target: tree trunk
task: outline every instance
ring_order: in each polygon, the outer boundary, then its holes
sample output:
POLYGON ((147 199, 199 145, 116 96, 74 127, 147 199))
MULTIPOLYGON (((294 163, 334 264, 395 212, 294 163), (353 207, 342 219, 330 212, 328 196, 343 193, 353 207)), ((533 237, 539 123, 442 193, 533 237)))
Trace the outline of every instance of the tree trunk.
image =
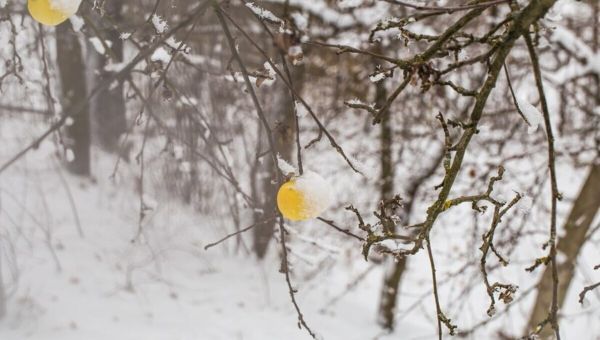
MULTIPOLYGON (((401 280, 404 273, 407 268, 407 257, 399 259, 393 259, 389 257, 385 257, 384 262, 385 269, 378 310, 377 321, 381 326, 392 331, 395 325, 395 317, 398 293, 401 280)), ((394 194, 394 180, 395 174, 392 154, 393 137, 389 119, 384 119, 381 123, 381 133, 380 137, 381 147, 381 198, 391 198, 394 194)), ((440 150, 431 164, 423 168, 420 175, 409 182, 404 190, 404 204, 402 208, 398 213, 401 220, 405 223, 409 223, 411 214, 415 199, 419 189, 424 182, 435 173, 435 171, 443 159, 444 154, 443 150, 440 150)), ((376 102, 377 106, 381 107, 386 99, 386 92, 383 83, 379 82, 377 87, 376 102)))
MULTIPOLYGON (((296 133, 294 103, 293 99, 289 90, 282 80, 278 79, 267 91, 272 92, 271 96, 273 104, 267 106, 267 113, 275 144, 276 153, 285 160, 293 164, 293 155, 296 133)), ((262 178, 261 183, 263 194, 262 211, 254 214, 255 222, 267 218, 276 207, 276 198, 278 187, 272 182, 276 177, 275 166, 269 154, 265 156, 264 168, 262 172, 267 174, 262 178)), ((254 243, 253 248, 258 258, 263 258, 267 251, 277 220, 271 220, 270 222, 261 224, 254 228, 254 243)), ((297 92, 301 91, 303 84, 303 66, 295 66, 289 65, 294 88, 297 92)), ((268 145, 267 143, 262 143, 262 145, 268 145)))
MULTIPOLYGON (((563 306, 566 295, 574 275, 576 261, 579 253, 585 243, 587 234, 595 216, 600 208, 600 194, 598 190, 600 186, 600 165, 593 165, 583 186, 575 201, 568 217, 564 225, 565 235, 558 240, 557 249, 558 254, 564 255, 564 261, 558 264, 558 305, 559 309, 563 306)), ((530 316, 526 332, 532 330, 547 317, 551 307, 552 299, 552 290, 553 280, 551 267, 546 266, 537 288, 538 294, 530 316)), ((554 331, 549 327, 545 327, 541 334, 542 338, 550 338, 554 331)))
POLYGON ((63 113, 71 118, 67 123, 64 141, 67 161, 67 168, 73 173, 80 175, 90 175, 90 132, 89 109, 87 105, 79 112, 74 111, 77 102, 86 98, 87 94, 85 78, 85 67, 83 61, 81 45, 77 35, 73 30, 70 21, 66 22, 56 27, 56 48, 58 69, 62 91, 61 102, 63 113))
MULTIPOLYGON (((407 260, 403 259, 397 262, 387 256, 384 260, 385 271, 378 312, 378 322, 384 327, 388 329, 393 329, 397 290, 407 260)), ((394 195, 394 172, 392 152, 392 148, 393 140, 392 136, 391 119, 384 119, 380 124, 380 200, 389 199, 394 195)), ((380 109, 385 103, 387 99, 387 92, 384 81, 380 81, 376 83, 376 93, 375 104, 380 109)))
POLYGON ((384 328, 392 330, 395 325, 395 316, 398 292, 402 276, 406 268, 407 261, 405 257, 397 261, 386 257, 384 265, 385 269, 383 285, 380 295, 380 300, 379 304, 377 321, 384 328))
MULTIPOLYGON (((119 137, 126 132, 126 109, 122 83, 120 81, 116 86, 112 86, 101 91, 90 100, 90 111, 92 118, 94 138, 103 149, 110 152, 119 151, 119 137)), ((89 77, 90 88, 112 76, 112 72, 105 70, 106 66, 111 62, 117 64, 123 62, 123 42, 120 38, 120 33, 113 28, 112 22, 117 23, 123 22, 122 13, 123 0, 107 0, 104 4, 105 15, 112 19, 100 18, 93 22, 98 28, 103 39, 107 41, 110 46, 110 50, 101 55, 89 42, 88 46, 87 59, 91 73, 89 77)))

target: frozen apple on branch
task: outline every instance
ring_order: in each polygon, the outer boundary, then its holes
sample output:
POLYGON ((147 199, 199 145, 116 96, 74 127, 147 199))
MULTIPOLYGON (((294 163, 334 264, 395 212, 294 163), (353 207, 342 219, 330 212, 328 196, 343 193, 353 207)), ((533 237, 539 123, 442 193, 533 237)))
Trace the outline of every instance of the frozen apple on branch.
POLYGON ((329 183, 320 175, 312 171, 307 171, 299 176, 294 176, 280 187, 277 196, 277 203, 279 210, 285 218, 294 221, 301 221, 317 217, 331 205, 332 197, 332 189, 329 183))
POLYGON ((56 26, 67 20, 77 12, 81 3, 81 0, 28 0, 28 10, 32 17, 37 21, 42 24, 50 26, 56 26))

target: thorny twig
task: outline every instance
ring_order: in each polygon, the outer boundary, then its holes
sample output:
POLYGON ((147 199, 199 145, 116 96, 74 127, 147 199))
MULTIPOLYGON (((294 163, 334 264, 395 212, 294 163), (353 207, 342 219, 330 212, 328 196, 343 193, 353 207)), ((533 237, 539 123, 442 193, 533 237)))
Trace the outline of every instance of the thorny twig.
MULTIPOLYGON (((359 211, 352 204, 345 209, 352 212, 356 215, 358 222, 358 228, 367 233, 366 239, 360 238, 364 241, 362 249, 363 257, 367 260, 371 248, 375 245, 387 240, 401 240, 406 242, 414 240, 411 237, 397 234, 394 232, 396 224, 400 221, 395 212, 404 204, 398 195, 388 200, 382 200, 379 204, 379 211, 374 211, 373 214, 379 220, 373 225, 365 223, 363 218, 359 211)), ((395 255, 401 251, 394 250, 383 247, 376 249, 382 253, 395 255)), ((410 225, 408 228, 415 227, 410 225)))

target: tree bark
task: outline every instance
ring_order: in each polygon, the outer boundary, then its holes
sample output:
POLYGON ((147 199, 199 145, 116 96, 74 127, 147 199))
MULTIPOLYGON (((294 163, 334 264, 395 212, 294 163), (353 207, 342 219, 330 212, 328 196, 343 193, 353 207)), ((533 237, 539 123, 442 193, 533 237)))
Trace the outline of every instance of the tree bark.
MULTIPOLYGON (((407 256, 396 261, 386 256, 384 265, 385 267, 383 285, 380 294, 380 298, 377 319, 378 323, 383 327, 390 330, 394 329, 395 325, 395 317, 399 288, 402 277, 407 268, 407 256)), ((422 170, 420 175, 410 181, 405 189, 404 198, 404 204, 402 208, 398 213, 400 219, 406 223, 410 223, 410 217, 418 191, 425 181, 433 175, 441 162, 443 158, 444 154, 443 150, 439 150, 433 161, 422 170)), ((389 190, 390 184, 383 181, 382 189, 389 190)), ((391 189, 388 193, 393 193, 393 181, 391 189)), ((382 138, 382 143, 387 139, 386 138, 382 138)), ((382 132, 382 137, 386 136, 382 132)), ((384 164, 382 155, 382 165, 384 164)), ((392 166, 392 175, 394 174, 392 166)), ((383 150, 387 149, 382 147, 383 150)))
POLYGON ((80 175, 90 175, 90 128, 89 109, 87 105, 79 112, 74 112, 74 108, 79 100, 87 96, 84 64, 81 45, 77 35, 73 30, 69 20, 56 27, 56 45, 57 61, 62 93, 60 100, 64 114, 71 118, 66 125, 64 142, 67 155, 67 169, 73 173, 80 175))
MULTIPOLYGON (((587 234, 600 207, 600 173, 600 165, 593 165, 576 199, 564 225, 565 235, 558 240, 557 251, 565 260, 557 265, 559 282, 558 291, 558 303, 559 309, 563 306, 565 298, 574 275, 577 258, 587 239, 587 234)), ((552 289, 553 281, 551 267, 547 266, 544 271, 538 284, 537 290, 538 294, 532 309, 526 331, 531 331, 548 316, 552 301, 552 289)), ((542 338, 550 338, 554 331, 549 327, 545 327, 541 334, 542 338)))
MULTIPOLYGON (((296 134, 294 102, 291 93, 285 84, 279 79, 271 87, 267 89, 270 93, 274 104, 268 106, 269 124, 273 134, 276 152, 285 160, 293 164, 293 154, 296 134)), ((278 187, 272 182, 276 177, 276 169, 277 165, 273 163, 271 157, 265 157, 264 167, 261 172, 266 174, 261 181, 261 185, 263 194, 262 207, 262 211, 254 213, 254 217, 255 223, 268 217, 268 215, 276 206, 276 198, 278 187)), ((273 220, 259 225, 253 229, 254 233, 254 251, 258 258, 263 258, 267 251, 277 220, 273 220)), ((292 79, 292 83, 296 91, 301 92, 304 78, 304 70, 303 66, 293 66, 288 63, 292 79)))
MULTIPOLYGON (((119 151, 119 137, 126 132, 126 109, 122 83, 120 82, 115 85, 101 91, 90 100, 90 111, 92 118, 94 138, 100 147, 109 152, 119 151)), ((109 62, 117 64, 123 62, 123 42, 120 38, 120 34, 104 17, 94 21, 104 40, 108 42, 111 51, 107 51, 102 55, 88 42, 87 61, 92 72, 89 76, 90 87, 112 76, 112 72, 105 69, 109 62)), ((105 16, 110 17, 110 22, 118 23, 123 22, 122 11, 123 0, 106 0, 104 4, 105 16)))
MULTIPOLYGON (((397 292, 402 275, 406 267, 406 258, 397 261, 387 256, 384 260, 385 273, 384 274, 383 286, 381 290, 377 321, 386 329, 393 329, 394 325, 394 317, 397 298, 397 292)), ((395 173, 393 165, 392 147, 393 143, 392 128, 392 119, 384 119, 380 124, 380 200, 389 199, 394 195, 394 183, 395 173)), ((383 107, 387 99, 387 92, 384 81, 380 81, 376 83, 376 94, 375 103, 378 108, 383 107)), ((408 218, 405 205, 404 209, 402 218, 408 218)))
POLYGON ((407 262, 406 257, 405 257, 397 261, 389 258, 386 258, 384 263, 385 269, 383 285, 380 295, 380 301, 378 311, 378 323, 384 328, 392 330, 395 325, 395 315, 399 288, 402 276, 406 268, 407 262))

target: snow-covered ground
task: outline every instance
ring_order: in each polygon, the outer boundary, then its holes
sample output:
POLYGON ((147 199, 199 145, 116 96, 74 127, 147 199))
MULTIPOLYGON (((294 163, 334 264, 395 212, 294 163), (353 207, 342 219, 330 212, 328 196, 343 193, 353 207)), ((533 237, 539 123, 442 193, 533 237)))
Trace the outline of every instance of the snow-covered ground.
MULTIPOLYGON (((3 269, 11 292, 6 319, 0 322, 0 339, 120 339, 246 339, 306 339, 306 334, 297 328, 295 313, 290 302, 283 275, 278 272, 278 261, 274 256, 261 263, 252 257, 230 254, 231 244, 204 251, 205 244, 217 238, 218 217, 199 216, 176 202, 160 202, 147 225, 141 241, 131 242, 137 231, 137 199, 131 190, 98 178, 102 185, 63 174, 66 181, 62 183, 57 168, 53 165, 34 174, 34 170, 26 176, 19 175, 21 166, 2 178, 2 211, 0 215, 2 229, 3 269), (83 233, 81 237, 67 196, 67 190, 71 190, 83 233), (18 276, 12 279, 10 272, 18 276)), ((361 286, 361 290, 370 294, 350 294, 331 307, 329 300, 343 288, 344 273, 333 270, 338 274, 318 284, 300 285, 300 302, 309 324, 326 339, 369 339, 380 332, 374 321, 380 275, 375 274, 361 286)), ((401 323, 401 334, 429 334, 429 326, 401 323)))
MULTIPOLYGON (((94 180, 76 178, 62 170, 54 154, 52 143, 47 141, 0 177, 0 246, 2 275, 9 297, 6 316, 0 323, 0 339, 16 340, 27 339, 113 339, 117 340, 139 339, 174 340, 185 339, 245 339, 306 339, 308 335, 297 327, 297 317, 290 301, 284 276, 278 272, 279 262, 276 250, 263 262, 242 251, 234 251, 236 239, 205 251, 204 245, 223 236, 224 217, 201 215, 174 199, 157 200, 155 207, 144 222, 142 237, 132 243, 137 232, 139 200, 131 181, 117 177, 116 181, 109 179, 115 157, 103 155, 94 180)), ((381 332, 375 321, 381 274, 379 270, 371 270, 369 276, 356 288, 343 297, 338 297, 352 278, 369 267, 367 263, 351 264, 339 260, 329 273, 312 280, 298 280, 299 301, 309 325, 325 339, 370 339, 381 332)), ((427 322, 419 324, 411 320, 400 324, 398 334, 430 335, 432 331, 427 322)), ((128 169, 125 163, 119 173, 126 173, 128 169)), ((11 152, 4 150, 3 159, 11 152)), ((5 130, 5 138, 12 134, 5 130)), ((344 256, 338 253, 336 261, 344 256)))
MULTIPOLYGON (((224 236, 225 230, 233 230, 227 216, 201 214, 173 198, 146 198, 154 208, 144 221, 142 237, 132 242, 138 231, 139 198, 133 185, 136 167, 123 163, 115 181, 110 179, 115 157, 95 152, 95 178, 91 180, 70 176, 59 165, 51 142, 43 144, 0 178, 0 248, 2 256, 2 274, 9 296, 7 315, 0 323, 0 339, 17 340, 25 339, 54 340, 76 339, 223 340, 307 339, 308 335, 297 327, 297 317, 290 301, 284 277, 279 272, 279 259, 275 246, 265 261, 258 261, 232 239, 205 252, 203 246, 224 236)), ((325 339, 357 340, 372 339, 434 339, 436 335, 429 266, 424 251, 411 258, 401 289, 397 328, 393 334, 384 334, 375 321, 383 272, 381 267, 360 258, 360 244, 335 234, 335 238, 319 224, 299 222, 289 226, 295 241, 291 246, 291 258, 296 274, 293 278, 301 308, 309 325, 325 339), (369 271, 357 285, 347 289, 356 278, 369 271), (317 246, 312 243, 311 235, 318 239, 317 246)), ((438 227, 433 240, 436 249, 442 301, 447 314, 463 329, 484 319, 487 300, 476 265, 457 276, 454 269, 463 267, 466 258, 478 258, 479 253, 465 250, 464 224, 445 222, 438 227), (465 294, 462 290, 466 287, 473 288, 465 294)), ((595 325, 586 332, 584 326, 593 319, 597 296, 590 294, 591 304, 583 308, 576 303, 576 295, 583 282, 593 281, 596 274, 587 270, 586 277, 578 277, 565 312, 563 334, 583 339, 597 339, 595 325)), ((528 239, 511 257, 513 267, 492 273, 495 280, 522 284, 516 298, 536 281, 524 269, 541 253, 540 244, 528 239)), ((516 332, 523 327, 532 294, 508 317, 502 316, 469 338, 495 338, 499 329, 516 332)), ((579 172, 565 173, 562 186, 570 198, 576 192, 582 177, 579 172)), ((595 257, 593 247, 585 247, 582 260, 595 257)), ((581 268, 591 268, 594 264, 582 262, 581 268)), ((244 236, 246 244, 250 244, 250 236, 244 236)), ((3 150, 3 160, 10 151, 3 150)))

